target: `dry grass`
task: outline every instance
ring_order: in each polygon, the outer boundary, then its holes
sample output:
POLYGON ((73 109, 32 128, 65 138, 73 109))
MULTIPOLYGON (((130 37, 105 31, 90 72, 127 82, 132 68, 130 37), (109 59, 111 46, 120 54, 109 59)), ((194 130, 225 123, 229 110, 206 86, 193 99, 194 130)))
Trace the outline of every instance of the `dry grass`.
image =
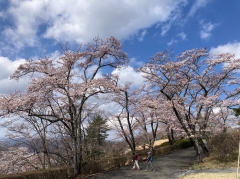
POLYGON ((208 157, 206 157, 204 158, 202 163, 196 164, 192 167, 192 168, 196 170, 201 169, 213 169, 230 168, 236 168, 237 166, 237 161, 225 162, 221 162, 218 160, 217 160, 215 155, 213 154, 212 154, 208 157))
POLYGON ((236 179, 236 173, 199 173, 197 174, 191 174, 184 177, 182 178, 185 179, 236 179))
POLYGON ((163 143, 168 141, 168 139, 160 139, 162 140, 157 140, 155 141, 154 146, 157 146, 162 144, 163 143))
MULTIPOLYGON (((160 140, 156 140, 154 143, 154 147, 157 146, 161 145, 163 143, 168 141, 168 139, 162 139, 160 140)), ((136 149, 138 150, 142 150, 143 149, 142 146, 137 146, 136 149)), ((146 146, 146 149, 148 149, 148 146, 146 146)))
MULTIPOLYGON (((237 161, 227 162, 221 162, 218 160, 217 160, 215 155, 213 154, 209 157, 204 158, 202 163, 196 164, 193 166, 191 167, 195 170, 204 169, 222 169, 233 168, 237 168, 237 161)), ((218 179, 236 179, 236 172, 234 173, 225 173, 221 172, 223 173, 202 173, 192 174, 182 177, 181 179, 218 179)))

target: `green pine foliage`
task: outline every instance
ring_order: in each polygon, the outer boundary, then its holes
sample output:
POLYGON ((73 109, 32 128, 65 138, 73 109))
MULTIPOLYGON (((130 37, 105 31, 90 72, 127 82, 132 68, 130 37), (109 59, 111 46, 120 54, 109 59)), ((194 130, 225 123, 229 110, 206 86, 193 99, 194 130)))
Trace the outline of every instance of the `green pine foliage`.
POLYGON ((240 108, 229 108, 231 109, 235 112, 235 116, 239 116, 240 114, 240 108))
POLYGON ((96 115, 98 116, 94 116, 89 122, 89 123, 88 127, 85 130, 85 135, 84 139, 85 143, 85 147, 86 151, 85 152, 86 154, 84 158, 87 160, 95 160, 100 159, 101 155, 103 152, 104 151, 102 147, 105 145, 106 138, 108 137, 108 133, 107 133, 109 129, 106 123, 107 121, 104 119, 99 115, 96 115))
POLYGON ((86 136, 87 140, 92 142, 93 143, 100 145, 100 146, 103 145, 108 135, 107 132, 109 130, 105 120, 99 115, 98 115, 94 117, 92 121, 89 122, 89 126, 86 129, 86 136))

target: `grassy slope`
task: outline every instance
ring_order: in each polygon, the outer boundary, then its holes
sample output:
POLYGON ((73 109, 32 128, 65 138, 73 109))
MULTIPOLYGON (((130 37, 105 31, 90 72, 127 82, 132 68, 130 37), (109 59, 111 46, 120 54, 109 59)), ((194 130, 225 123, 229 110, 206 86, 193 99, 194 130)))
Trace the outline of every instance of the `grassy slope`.
MULTIPOLYGON (((237 172, 232 173, 227 173, 221 172, 221 170, 222 169, 232 168, 236 168, 236 171, 237 171, 237 161, 227 162, 221 162, 216 159, 216 155, 215 157, 213 153, 210 157, 208 157, 204 158, 202 163, 198 164, 196 164, 193 166, 191 167, 195 170, 204 169, 219 169, 220 171, 220 172, 218 173, 204 173, 192 174, 182 177, 181 179, 219 179, 236 179, 236 173, 237 172)), ((240 178, 240 173, 239 176, 240 178)))

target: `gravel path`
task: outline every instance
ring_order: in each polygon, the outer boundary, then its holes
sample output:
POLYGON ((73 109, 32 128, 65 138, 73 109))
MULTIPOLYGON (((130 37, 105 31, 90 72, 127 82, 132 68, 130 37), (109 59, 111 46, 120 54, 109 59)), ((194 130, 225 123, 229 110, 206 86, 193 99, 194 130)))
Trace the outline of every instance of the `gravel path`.
POLYGON ((154 172, 146 172, 144 171, 146 167, 146 162, 144 161, 139 163, 141 169, 140 171, 136 170, 131 170, 132 166, 132 165, 122 167, 118 169, 109 171, 107 172, 97 174, 90 177, 88 178, 91 179, 177 179, 181 176, 185 175, 185 173, 189 171, 190 166, 194 164, 195 160, 195 152, 193 147, 190 148, 181 150, 173 152, 169 154, 162 156, 157 156, 159 157, 154 156, 153 165, 156 171, 154 172))

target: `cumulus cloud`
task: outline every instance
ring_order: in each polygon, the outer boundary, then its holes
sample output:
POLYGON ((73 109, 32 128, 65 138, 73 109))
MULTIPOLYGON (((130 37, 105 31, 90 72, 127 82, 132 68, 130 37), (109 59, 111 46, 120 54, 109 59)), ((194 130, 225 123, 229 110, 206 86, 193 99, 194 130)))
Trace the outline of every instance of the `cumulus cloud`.
POLYGON ((0 93, 3 94, 7 94, 16 90, 24 91, 28 83, 28 79, 27 78, 23 78, 18 81, 18 82, 14 80, 10 80, 10 77, 20 64, 24 63, 25 61, 24 59, 20 59, 15 61, 12 61, 5 57, 0 57, 0 93))
POLYGON ((240 42, 232 42, 234 43, 229 43, 222 45, 216 46, 218 47, 213 47, 210 49, 210 53, 216 54, 221 53, 230 53, 235 54, 236 58, 240 58, 240 42))
POLYGON ((141 74, 141 73, 135 71, 132 67, 128 66, 129 67, 118 69, 116 69, 111 73, 119 75, 119 82, 122 86, 123 85, 127 82, 131 82, 135 88, 139 87, 143 84, 144 80, 144 79, 141 74))
POLYGON ((202 23, 204 22, 200 21, 201 27, 202 28, 200 32, 200 35, 201 39, 205 39, 209 38, 212 34, 212 30, 219 24, 212 24, 211 22, 207 23, 202 23))
POLYGON ((12 19, 13 26, 9 25, 6 26, 2 32, 2 39, 4 39, 6 44, 10 46, 12 46, 18 50, 22 49, 24 46, 28 46, 32 47, 37 45, 38 41, 36 34, 37 34, 39 30, 38 28, 41 23, 44 16, 42 9, 44 6, 44 1, 24 1, 16 0, 18 1, 11 0, 10 3, 10 7, 4 12, 6 17, 7 15, 9 19, 12 19))
MULTIPOLYGON (((150 4, 148 0, 137 1, 121 0, 116 1, 110 0, 104 0, 100 1, 90 0, 87 1, 83 0, 74 1, 76 0, 61 1, 57 0, 32 1, 10 0, 9 8, 4 13, 13 19, 12 25, 4 27, 2 34, 2 39, 9 45, 11 45, 18 49, 20 49, 26 46, 36 46, 39 42, 39 37, 44 38, 53 39, 57 41, 84 43, 90 41, 93 37, 98 36, 105 38, 112 35, 120 39, 126 39, 138 33, 140 29, 145 29, 157 23, 166 21, 176 13, 178 13, 179 6, 187 0, 181 0, 177 1, 173 0, 152 0, 150 4)), ((142 37, 144 37, 144 31, 143 32, 142 37)))

